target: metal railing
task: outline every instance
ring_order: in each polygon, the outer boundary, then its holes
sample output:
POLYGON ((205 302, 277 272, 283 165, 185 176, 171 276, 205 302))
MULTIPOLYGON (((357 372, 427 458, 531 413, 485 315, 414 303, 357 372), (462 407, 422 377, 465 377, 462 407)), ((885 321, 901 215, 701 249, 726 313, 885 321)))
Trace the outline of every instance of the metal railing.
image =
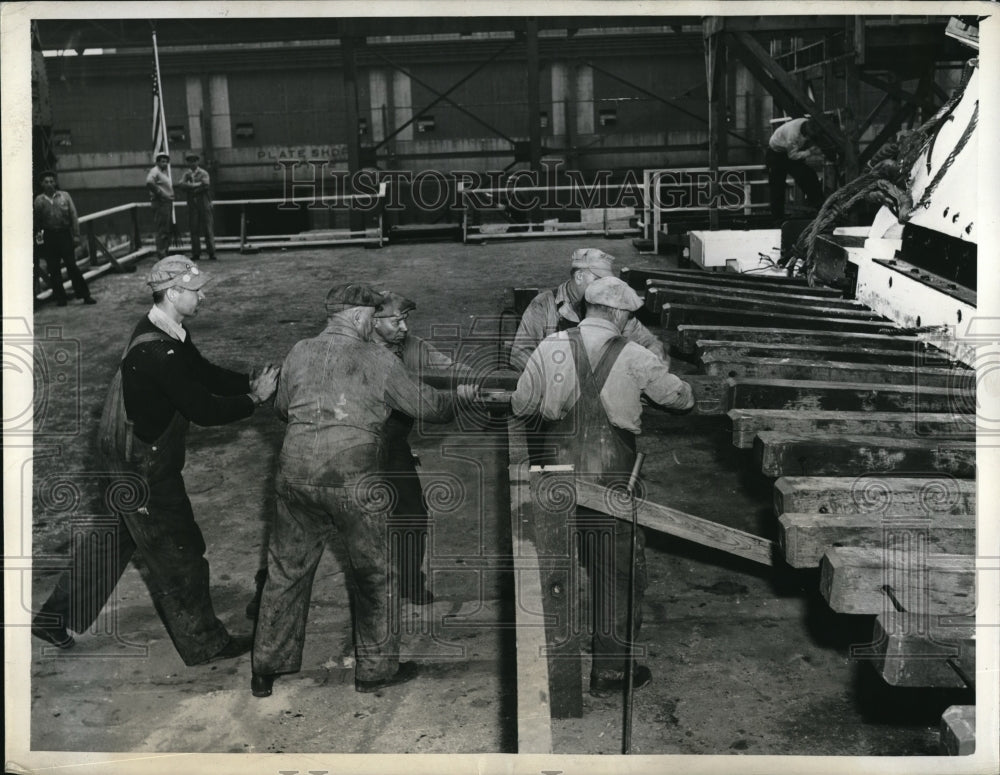
MULTIPOLYGON (((620 195, 628 186, 624 184, 611 184, 587 186, 527 186, 484 188, 466 188, 463 182, 459 182, 457 191, 460 198, 462 211, 461 230, 463 243, 493 239, 509 239, 565 236, 588 236, 599 235, 607 237, 640 234, 638 227, 614 227, 609 216, 609 210, 634 208, 590 207, 575 202, 557 203, 547 200, 549 196, 559 197, 561 193, 574 193, 589 197, 614 193, 620 195), (470 215, 484 212, 511 213, 510 201, 512 197, 536 197, 543 196, 535 206, 512 208, 516 212, 524 212, 601 210, 600 225, 590 225, 591 221, 560 221, 557 217, 540 220, 514 221, 498 225, 506 228, 495 230, 471 222, 470 215)), ((609 201, 605 195, 603 205, 609 201)))
MULTIPOLYGON (((213 208, 240 207, 240 233, 238 237, 216 236, 216 249, 249 252, 262 248, 279 247, 310 247, 351 244, 384 246, 386 240, 383 221, 384 204, 387 194, 387 182, 382 182, 376 194, 328 196, 306 198, 218 200, 213 202, 213 208), (359 211, 375 214, 376 226, 363 229, 335 229, 318 232, 314 235, 292 234, 251 234, 247 207, 265 204, 357 207, 359 211)), ((133 202, 81 216, 79 220, 82 244, 77 249, 77 265, 88 280, 110 271, 125 272, 134 271, 133 263, 155 252, 155 236, 149 214, 151 206, 149 202, 133 202)), ((36 258, 34 291, 37 301, 51 298, 52 291, 47 285, 48 277, 41 272, 36 258)), ((172 249, 181 250, 189 249, 190 241, 181 241, 172 245, 172 249)), ((175 208, 187 207, 185 202, 175 202, 175 208)))

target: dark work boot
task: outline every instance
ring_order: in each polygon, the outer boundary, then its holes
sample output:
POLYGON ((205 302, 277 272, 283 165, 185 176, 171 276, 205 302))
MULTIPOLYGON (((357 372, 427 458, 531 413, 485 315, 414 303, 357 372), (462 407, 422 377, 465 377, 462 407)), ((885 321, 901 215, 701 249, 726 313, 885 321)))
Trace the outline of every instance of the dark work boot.
POLYGON ((253 598, 247 605, 245 611, 246 617, 251 620, 256 620, 258 615, 260 603, 264 585, 267 579, 267 569, 264 568, 257 571, 255 578, 256 590, 253 598))

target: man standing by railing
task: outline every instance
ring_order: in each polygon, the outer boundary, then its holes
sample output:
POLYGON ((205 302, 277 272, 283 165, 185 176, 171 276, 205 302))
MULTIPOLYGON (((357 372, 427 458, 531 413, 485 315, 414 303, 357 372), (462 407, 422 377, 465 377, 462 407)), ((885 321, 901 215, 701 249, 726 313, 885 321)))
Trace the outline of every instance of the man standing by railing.
POLYGON ((90 293, 86 282, 76 263, 75 249, 80 240, 80 230, 77 212, 73 200, 67 192, 59 190, 56 174, 47 170, 40 177, 42 192, 34 200, 35 234, 41 232, 43 249, 52 292, 58 306, 67 306, 67 298, 62 279, 62 266, 65 266, 75 294, 85 304, 96 304, 90 293))
POLYGON ((174 191, 169 171, 169 155, 165 153, 158 153, 155 157, 155 165, 148 173, 146 179, 146 187, 150 194, 154 220, 155 239, 156 249, 158 259, 162 259, 167 255, 172 240, 174 191))
POLYGON ((201 252, 201 236, 204 235, 209 260, 216 260, 214 236, 214 226, 211 195, 209 190, 210 176, 208 172, 199 166, 200 156, 192 152, 185 157, 189 167, 184 173, 179 184, 186 191, 191 244, 192 260, 199 261, 201 252))

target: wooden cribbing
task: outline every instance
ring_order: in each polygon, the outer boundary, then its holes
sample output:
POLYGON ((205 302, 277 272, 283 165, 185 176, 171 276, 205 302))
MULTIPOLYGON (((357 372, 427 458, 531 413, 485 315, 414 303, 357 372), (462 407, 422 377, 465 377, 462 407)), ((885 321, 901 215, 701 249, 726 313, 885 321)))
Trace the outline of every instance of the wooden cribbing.
POLYGON ((774 506, 776 515, 791 512, 843 514, 870 513, 888 516, 901 515, 917 515, 924 516, 940 514, 969 515, 976 513, 976 482, 945 476, 918 478, 875 475, 858 477, 781 477, 774 484, 774 506))
POLYGON ((876 472, 904 471, 939 472, 961 478, 975 477, 976 447, 975 441, 941 440, 858 435, 800 435, 774 431, 763 431, 758 434, 754 442, 754 459, 766 476, 827 476, 861 475, 876 472))
MULTIPOLYGON (((914 614, 973 615, 975 610, 975 557, 968 555, 937 554, 898 550, 889 551, 867 548, 839 547, 828 550, 821 561, 820 591, 832 609, 840 613, 861 614, 879 614, 900 608, 914 614)), ((901 528, 897 533, 900 543, 907 543, 905 529, 901 528)))
MULTIPOLYGON (((868 333, 852 331, 843 331, 836 328, 820 329, 773 325, 761 326, 751 324, 744 321, 726 325, 718 323, 686 324, 678 325, 672 341, 682 353, 689 354, 695 352, 697 341, 701 339, 719 339, 760 343, 776 343, 869 347, 876 347, 911 352, 923 343, 917 337, 882 333, 868 333)), ((664 334, 667 341, 672 338, 664 334)))
POLYGON ((517 679, 517 729, 519 753, 552 753, 551 709, 548 664, 544 655, 546 636, 541 575, 538 555, 533 538, 528 454, 523 422, 512 418, 508 423, 509 470, 511 510, 512 555, 515 567, 514 578, 517 679))
POLYGON ((975 676, 975 628, 971 625, 941 626, 937 616, 890 611, 880 614, 876 619, 871 647, 873 654, 870 658, 876 670, 889 685, 903 687, 942 688, 965 688, 967 684, 961 675, 975 676))
POLYGON ((965 369, 923 367, 917 368, 912 365, 891 365, 783 358, 729 358, 707 353, 702 356, 703 367, 707 375, 743 379, 780 379, 908 385, 918 384, 922 386, 947 388, 968 380, 970 385, 974 383, 974 373, 965 369))
POLYGON ((810 293, 835 297, 843 297, 843 291, 826 287, 810 287, 804 278, 770 275, 766 276, 744 273, 740 274, 731 272, 713 272, 695 269, 691 270, 676 269, 662 270, 639 270, 625 267, 621 273, 621 278, 638 291, 646 287, 649 281, 658 282, 683 281, 747 287, 762 287, 772 290, 787 288, 806 290, 810 293))
POLYGON ((884 435, 895 437, 918 437, 969 441, 975 439, 975 416, 965 414, 898 412, 855 412, 766 409, 733 409, 728 412, 733 431, 733 445, 739 448, 751 448, 758 432, 777 431, 800 435, 829 434, 884 435))
POLYGON ((787 563, 795 568, 818 567, 825 552, 836 545, 867 548, 884 548, 887 535, 896 527, 904 523, 920 530, 930 550, 948 554, 973 554, 976 549, 976 515, 890 516, 869 513, 850 514, 784 513, 779 518, 779 542, 787 563))
POLYGON ((816 292, 810 287, 786 286, 771 287, 764 285, 724 285, 716 283, 692 281, 648 281, 646 288, 647 294, 654 291, 658 293, 671 292, 684 292, 696 295, 705 293, 720 294, 734 298, 741 298, 785 303, 798 302, 847 309, 864 308, 860 302, 839 297, 828 293, 816 292))
POLYGON ((856 303, 843 303, 832 306, 823 305, 822 300, 808 300, 792 298, 782 300, 754 298, 739 291, 731 294, 726 294, 666 288, 652 286, 647 290, 646 301, 651 311, 655 311, 655 304, 697 305, 713 308, 724 308, 751 312, 772 313, 782 315, 839 318, 874 321, 881 320, 887 325, 892 324, 868 308, 856 303))
POLYGON ((821 360, 888 365, 968 369, 965 365, 951 359, 947 353, 936 349, 916 348, 912 345, 904 350, 854 345, 799 344, 779 342, 748 342, 701 339, 696 342, 696 350, 703 357, 713 357, 716 361, 728 358, 742 359, 749 358, 781 358, 821 360))
POLYGON ((976 705, 952 705, 944 711, 941 717, 940 737, 942 753, 954 756, 966 756, 975 753, 976 747, 976 705))
POLYGON ((964 412, 974 410, 975 404, 974 386, 969 385, 967 390, 918 386, 796 380, 728 379, 727 410, 747 408, 762 409, 796 409, 818 411, 914 411, 935 413, 964 412))
MULTIPOLYGON (((773 565, 776 548, 775 543, 766 539, 640 498, 637 503, 638 524, 657 531, 678 537, 765 565, 773 565)), ((623 520, 631 521, 631 508, 628 500, 620 491, 607 488, 578 477, 576 484, 577 502, 581 506, 610 515, 623 520)))
POLYGON ((886 321, 857 319, 833 315, 812 316, 805 314, 779 313, 750 310, 733 307, 710 307, 693 304, 664 304, 661 314, 661 324, 664 329, 674 329, 681 325, 720 325, 725 324, 794 329, 815 329, 823 331, 835 330, 849 332, 880 334, 895 327, 893 323, 886 321))

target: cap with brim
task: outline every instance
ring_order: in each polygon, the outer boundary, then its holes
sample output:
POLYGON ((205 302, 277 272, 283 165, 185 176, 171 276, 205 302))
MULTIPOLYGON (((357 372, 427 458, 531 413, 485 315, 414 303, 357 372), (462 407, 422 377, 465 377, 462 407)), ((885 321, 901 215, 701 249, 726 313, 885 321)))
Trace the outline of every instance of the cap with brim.
POLYGON ((625 282, 615 277, 601 277, 590 284, 585 291, 585 299, 588 304, 597 304, 617 309, 636 311, 642 306, 642 301, 633 289, 625 282))
POLYGON ((395 317, 403 315, 416 308, 415 302, 399 294, 389 291, 383 293, 383 301, 376 312, 376 317, 383 318, 395 317))
POLYGON ((169 154, 165 153, 160 153, 155 155, 154 160, 154 161, 158 161, 162 158, 166 158, 168 162, 170 159, 169 154))
POLYGON ((601 250, 592 248, 577 249, 572 255, 571 263, 572 269, 587 269, 598 277, 605 277, 614 275, 614 257, 601 250))
POLYGON ((187 162, 196 162, 200 161, 200 156, 197 154, 189 154, 184 157, 187 162))
POLYGON ((383 295, 369 286, 362 284, 351 283, 339 285, 332 288, 326 296, 325 305, 328 314, 333 314, 357 307, 370 307, 375 308, 381 305, 383 299, 383 295))
POLYGON ((193 262, 183 256, 176 255, 166 257, 157 262, 151 269, 147 283, 153 291, 165 290, 172 287, 176 287, 193 291, 199 290, 210 281, 211 275, 201 271, 193 262))

